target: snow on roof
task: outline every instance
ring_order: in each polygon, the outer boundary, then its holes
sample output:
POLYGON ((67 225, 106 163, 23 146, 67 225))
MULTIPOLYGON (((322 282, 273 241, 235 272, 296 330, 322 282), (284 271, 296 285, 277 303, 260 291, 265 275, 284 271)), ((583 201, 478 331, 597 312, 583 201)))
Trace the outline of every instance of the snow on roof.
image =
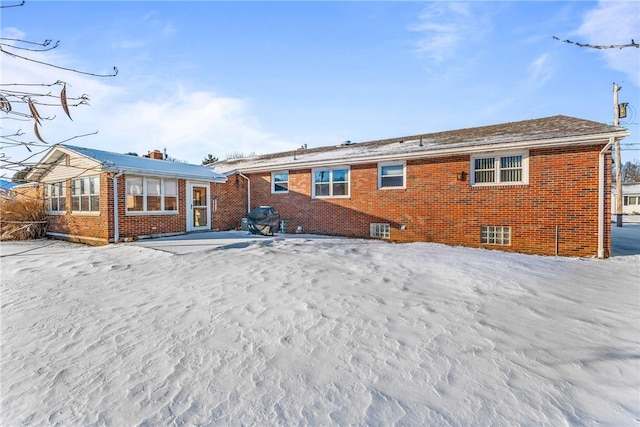
MULTIPOLYGON (((622 188, 623 194, 636 194, 636 193, 640 194, 640 183, 629 182, 625 182, 623 183, 622 184, 622 188)), ((615 182, 612 186, 612 192, 615 192, 616 188, 615 182)))
POLYGON ((613 126, 587 120, 558 115, 552 117, 480 127, 409 136, 358 143, 350 143, 307 149, 302 148, 297 150, 243 158, 225 160, 211 165, 215 170, 222 173, 238 170, 273 170, 279 167, 295 168, 296 165, 306 166, 310 163, 319 162, 343 161, 347 163, 356 162, 360 159, 395 157, 416 157, 433 155, 437 152, 445 152, 476 147, 488 147, 501 144, 518 143, 595 135, 625 131, 613 126))
POLYGON ((215 182, 226 182, 226 176, 216 172, 206 166, 148 158, 99 150, 90 148, 68 145, 59 143, 58 147, 71 151, 91 159, 101 164, 101 170, 114 172, 137 173, 160 176, 166 176, 189 179, 194 179, 215 182))

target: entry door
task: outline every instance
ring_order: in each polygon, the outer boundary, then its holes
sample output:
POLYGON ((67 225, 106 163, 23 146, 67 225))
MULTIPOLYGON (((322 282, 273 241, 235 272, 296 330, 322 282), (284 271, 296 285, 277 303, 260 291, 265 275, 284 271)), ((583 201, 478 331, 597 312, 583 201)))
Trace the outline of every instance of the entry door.
POLYGON ((210 229, 210 201, 209 184, 190 183, 189 188, 189 204, 190 208, 188 213, 187 224, 187 231, 206 230, 210 229))

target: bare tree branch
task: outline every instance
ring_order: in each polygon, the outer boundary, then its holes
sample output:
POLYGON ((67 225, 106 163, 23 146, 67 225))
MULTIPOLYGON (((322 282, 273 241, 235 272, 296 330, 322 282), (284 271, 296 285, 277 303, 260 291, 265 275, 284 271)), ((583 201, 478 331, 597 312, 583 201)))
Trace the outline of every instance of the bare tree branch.
POLYGON ((47 49, 35 49, 19 46, 12 44, 4 43, 0 42, 0 46, 5 46, 17 49, 38 52, 42 52, 54 49, 59 46, 60 41, 56 41, 56 42, 53 46, 47 47, 51 44, 52 40, 48 39, 41 43, 28 41, 19 39, 7 38, 0 38, 0 40, 12 41, 20 43, 29 44, 45 47, 47 49))
POLYGON ((25 4, 25 0, 22 0, 19 4, 7 5, 0 5, 0 8, 19 7, 22 6, 25 4))
POLYGON ((569 40, 563 40, 553 35, 553 39, 567 43, 579 46, 580 47, 586 47, 599 50, 606 49, 620 49, 630 47, 640 48, 640 44, 636 43, 632 38, 631 43, 627 44, 611 45, 595 45, 586 43, 582 43, 569 40))
MULTIPOLYGON (((53 83, 30 83, 8 82, 4 81, 0 83, 0 120, 14 120, 20 122, 30 122, 33 127, 33 132, 26 133, 21 129, 13 130, 8 126, 4 126, 6 134, 0 135, 0 164, 3 169, 20 171, 30 160, 50 149, 49 143, 64 143, 71 140, 97 134, 97 131, 80 135, 76 135, 59 141, 45 140, 45 135, 42 131, 46 122, 56 119, 56 114, 51 114, 49 108, 61 108, 69 119, 72 120, 70 108, 82 105, 89 105, 90 98, 85 94, 74 96, 67 93, 67 89, 71 87, 67 82, 58 80, 53 83), (29 155, 21 160, 13 159, 5 149, 11 150, 23 146, 29 155), (43 88, 60 86, 60 94, 44 89, 40 91, 37 87, 43 88)), ((0 54, 5 54, 10 58, 83 75, 98 77, 115 77, 118 73, 118 69, 113 66, 113 72, 103 74, 84 71, 69 67, 64 67, 53 63, 16 53, 16 51, 43 52, 55 49, 60 46, 60 42, 49 39, 38 42, 14 38, 0 37, 0 54)), ((25 0, 14 4, 2 4, 0 8, 18 7, 25 5, 25 0)), ((16 127, 25 125, 19 123, 16 127)))
POLYGON ((30 58, 18 55, 14 53, 10 52, 6 50, 0 45, 0 52, 4 53, 12 57, 21 59, 43 65, 55 68, 80 74, 98 77, 113 77, 118 74, 118 70, 114 65, 113 70, 114 70, 113 74, 100 74, 82 71, 76 69, 64 67, 49 63, 40 61, 30 58))

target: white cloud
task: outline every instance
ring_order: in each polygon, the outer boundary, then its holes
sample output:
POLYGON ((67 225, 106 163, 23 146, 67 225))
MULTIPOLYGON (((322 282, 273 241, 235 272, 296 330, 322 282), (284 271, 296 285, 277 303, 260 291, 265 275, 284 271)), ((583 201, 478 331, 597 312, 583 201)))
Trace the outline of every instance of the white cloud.
POLYGON ((440 2, 431 4, 425 8, 419 17, 420 22, 409 27, 409 30, 421 34, 421 38, 415 42, 417 52, 426 55, 437 62, 441 62, 455 55, 456 51, 462 44, 477 41, 487 29, 487 19, 480 14, 472 13, 469 3, 447 2, 440 2))
MULTIPOLYGON (((40 114, 55 120, 45 120, 40 128, 41 135, 50 144, 59 143, 74 137, 98 131, 97 135, 74 139, 68 143, 116 152, 136 152, 143 155, 152 149, 166 149, 171 157, 197 164, 209 153, 223 159, 230 153, 270 152, 289 149, 295 145, 282 141, 263 129, 250 111, 251 105, 247 100, 231 96, 221 96, 211 91, 188 89, 179 83, 137 76, 132 81, 123 76, 105 78, 93 77, 56 69, 18 59, 3 58, 2 83, 52 83, 59 79, 69 84, 67 91, 69 98, 86 94, 90 97, 90 106, 71 107, 72 121, 67 118, 60 106, 38 106, 40 114)), ((9 161, 37 161, 41 156, 29 157, 33 155, 23 147, 10 148, 5 141, 1 144, 0 175, 11 176, 17 169, 8 170, 9 161)), ((19 140, 26 142, 37 142, 33 129, 33 121, 2 120, 2 135, 8 135, 20 129, 25 133, 19 140)), ((75 60, 57 49, 49 52, 29 55, 39 60, 74 68, 75 60)), ((36 88, 38 92, 51 92, 56 98, 50 98, 52 103, 58 103, 59 86, 36 88)), ((22 109, 27 113, 26 105, 15 102, 14 110, 22 109)))
MULTIPOLYGON (((601 1, 596 8, 585 14, 582 24, 575 32, 576 35, 584 38, 581 42, 600 45, 623 44, 630 43, 632 39, 640 42, 640 6, 635 2, 617 2, 601 1)), ((605 49, 599 51, 609 68, 626 73, 632 83, 639 87, 640 83, 640 53, 638 48, 625 48, 623 49, 605 49)))
POLYGON ((167 149, 170 156, 193 163, 197 163, 210 153, 222 158, 227 154, 234 152, 248 153, 255 150, 256 145, 271 146, 278 145, 273 136, 262 130, 251 116, 247 101, 231 97, 222 97, 210 92, 189 92, 178 89, 174 94, 168 91, 159 97, 115 105, 110 113, 101 120, 103 130, 99 139, 110 141, 112 151, 134 151, 142 154, 154 149, 167 149))
POLYGON ((529 67, 529 88, 538 88, 546 83, 552 77, 553 73, 553 69, 550 63, 549 58, 550 60, 549 54, 545 54, 547 53, 541 55, 532 62, 529 67))

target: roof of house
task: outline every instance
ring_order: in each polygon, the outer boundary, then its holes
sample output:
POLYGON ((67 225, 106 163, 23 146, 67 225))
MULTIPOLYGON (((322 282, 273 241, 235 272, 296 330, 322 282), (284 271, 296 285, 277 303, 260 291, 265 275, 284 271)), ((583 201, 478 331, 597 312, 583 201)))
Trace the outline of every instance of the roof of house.
POLYGON ((621 138, 630 134, 626 130, 598 122, 559 115, 550 117, 479 127, 356 143, 343 144, 306 149, 302 148, 291 151, 221 161, 211 165, 217 172, 226 173, 232 171, 251 172, 302 168, 340 163, 352 164, 376 161, 440 156, 492 150, 521 149, 537 146, 557 146, 592 143, 596 140, 613 136, 621 138))
POLYGON ((39 180, 67 154, 77 154, 97 163, 96 170, 100 172, 118 172, 166 177, 170 177, 217 182, 226 182, 226 176, 213 170, 206 166, 141 157, 64 144, 59 144, 54 146, 26 177, 30 180, 39 180))
MULTIPOLYGON (((623 182, 622 184, 622 188, 623 194, 640 194, 640 183, 630 182, 623 182)), ((612 192, 615 192, 616 188, 615 182, 612 186, 612 192)))
POLYGON ((2 179, 0 179, 0 190, 8 190, 18 185, 20 184, 14 182, 2 179))

